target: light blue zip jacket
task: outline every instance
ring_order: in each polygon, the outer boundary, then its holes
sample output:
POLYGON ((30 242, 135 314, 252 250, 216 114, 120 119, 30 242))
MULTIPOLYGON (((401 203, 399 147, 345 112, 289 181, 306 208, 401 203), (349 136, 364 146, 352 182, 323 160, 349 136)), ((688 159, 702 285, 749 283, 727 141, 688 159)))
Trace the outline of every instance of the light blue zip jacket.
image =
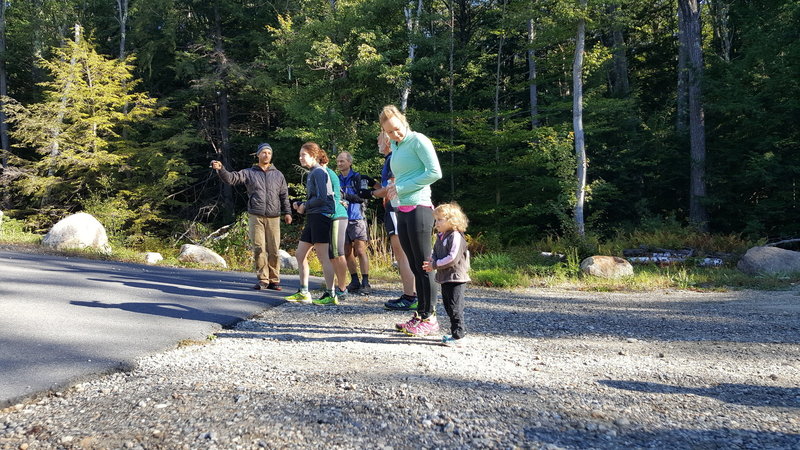
POLYGON ((422 134, 410 130, 400 143, 392 143, 392 156, 390 161, 391 169, 395 177, 395 183, 400 206, 411 206, 423 204, 432 206, 430 185, 442 178, 442 171, 434 148, 429 138, 422 134))

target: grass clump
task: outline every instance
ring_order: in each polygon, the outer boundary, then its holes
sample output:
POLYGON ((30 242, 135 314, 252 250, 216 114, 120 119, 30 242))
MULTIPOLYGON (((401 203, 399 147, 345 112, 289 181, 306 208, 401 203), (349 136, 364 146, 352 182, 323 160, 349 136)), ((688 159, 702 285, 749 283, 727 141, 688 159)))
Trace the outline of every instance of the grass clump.
POLYGON ((0 220, 0 242, 5 243, 9 243, 25 245, 38 244, 42 241, 42 236, 34 231, 32 227, 26 224, 25 222, 7 217, 2 217, 0 220))

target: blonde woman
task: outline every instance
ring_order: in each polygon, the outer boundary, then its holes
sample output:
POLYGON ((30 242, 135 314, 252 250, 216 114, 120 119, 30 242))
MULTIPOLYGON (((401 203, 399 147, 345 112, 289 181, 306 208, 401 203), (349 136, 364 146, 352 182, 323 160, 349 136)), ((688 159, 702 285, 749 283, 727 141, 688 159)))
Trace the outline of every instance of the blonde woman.
POLYGON ((418 306, 414 315, 403 328, 414 326, 416 336, 422 336, 438 332, 439 327, 435 312, 435 288, 432 274, 423 270, 423 264, 431 255, 431 236, 434 220, 430 185, 442 178, 442 171, 434 148, 429 138, 411 130, 405 116, 394 105, 384 106, 379 116, 381 128, 392 142, 392 156, 390 164, 395 180, 393 184, 387 187, 387 197, 396 201, 398 236, 415 278, 418 306))

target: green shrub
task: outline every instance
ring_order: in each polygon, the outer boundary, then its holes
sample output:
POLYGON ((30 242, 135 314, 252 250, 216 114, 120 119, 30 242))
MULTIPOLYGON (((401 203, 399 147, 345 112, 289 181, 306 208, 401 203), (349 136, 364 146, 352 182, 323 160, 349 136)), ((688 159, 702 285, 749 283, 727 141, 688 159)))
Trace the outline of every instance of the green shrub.
POLYGON ((248 225, 248 213, 244 212, 239 215, 229 229, 220 237, 210 239, 204 242, 197 242, 201 245, 207 246, 225 259, 231 269, 236 270, 249 271, 253 269, 253 257, 252 244, 250 243, 248 225))
POLYGON ((97 194, 93 194, 90 198, 83 203, 84 211, 96 218, 104 227, 108 236, 109 240, 118 245, 123 245, 125 238, 123 235, 126 225, 136 214, 130 209, 126 200, 121 196, 107 197, 97 194))
POLYGON ((11 243, 32 244, 41 242, 42 236, 34 232, 29 225, 22 221, 14 219, 4 216, 0 224, 0 241, 11 243))
POLYGON ((488 269, 473 271, 471 275, 473 283, 485 286, 494 287, 526 287, 530 285, 530 277, 523 273, 502 268, 488 269))
POLYGON ((471 267, 475 270, 479 270, 501 268, 511 271, 514 264, 510 255, 506 253, 485 253, 483 254, 478 254, 471 258, 471 267))

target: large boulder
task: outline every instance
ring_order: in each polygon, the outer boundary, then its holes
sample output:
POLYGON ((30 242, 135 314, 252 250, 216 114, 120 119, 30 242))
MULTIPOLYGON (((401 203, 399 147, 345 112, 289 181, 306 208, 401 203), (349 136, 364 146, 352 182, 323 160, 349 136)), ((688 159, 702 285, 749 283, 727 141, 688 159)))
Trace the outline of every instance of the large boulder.
POLYGON ((178 257, 178 261, 196 263, 202 265, 227 267, 226 261, 217 253, 205 247, 191 244, 184 244, 178 257))
POLYGON ((298 266, 297 259, 281 248, 279 251, 280 263, 280 267, 283 269, 289 269, 298 270, 298 266))
POLYGON ((59 250, 92 248, 104 253, 111 253, 111 247, 109 246, 106 231, 103 225, 90 214, 81 212, 69 216, 56 223, 53 227, 45 236, 42 242, 43 246, 59 250))
POLYGON ((145 260, 147 264, 156 264, 164 259, 162 255, 160 253, 156 252, 146 252, 144 256, 145 260))
POLYGON ((580 269, 584 274, 604 278, 617 278, 634 275, 633 267, 629 262, 622 258, 610 256, 592 256, 583 260, 580 265, 580 269))
POLYGON ((774 275, 795 273, 800 271, 800 252, 788 250, 776 247, 754 247, 749 249, 737 264, 737 268, 743 272, 752 275, 774 275))

